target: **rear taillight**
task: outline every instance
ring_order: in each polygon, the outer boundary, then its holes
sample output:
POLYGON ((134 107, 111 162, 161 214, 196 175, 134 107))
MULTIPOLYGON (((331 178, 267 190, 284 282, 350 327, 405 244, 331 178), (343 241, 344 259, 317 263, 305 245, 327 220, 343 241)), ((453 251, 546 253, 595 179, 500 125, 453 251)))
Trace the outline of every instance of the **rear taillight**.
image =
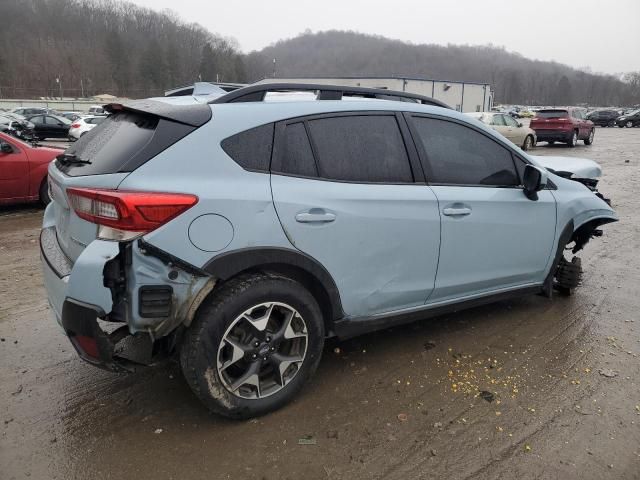
POLYGON ((80 128, 81 125, 78 123, 73 123, 70 128, 80 128))
POLYGON ((70 188, 66 190, 70 205, 79 217, 100 226, 98 237, 110 240, 128 240, 149 232, 156 229, 182 213, 197 203, 199 197, 189 194, 126 191, 70 188))

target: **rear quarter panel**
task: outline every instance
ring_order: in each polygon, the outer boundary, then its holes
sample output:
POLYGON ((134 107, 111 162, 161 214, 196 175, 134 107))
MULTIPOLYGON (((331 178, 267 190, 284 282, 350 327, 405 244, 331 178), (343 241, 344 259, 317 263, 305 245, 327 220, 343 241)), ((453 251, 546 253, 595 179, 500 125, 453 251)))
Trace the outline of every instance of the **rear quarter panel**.
POLYGON ((254 112, 251 121, 236 112, 219 122, 215 118, 140 167, 128 176, 117 188, 124 190, 147 190, 196 194, 199 200, 196 205, 160 228, 146 235, 145 241, 197 267, 202 267, 213 257, 222 253, 240 248, 260 246, 292 247, 283 232, 273 205, 269 174, 246 171, 235 162, 221 149, 220 141, 235 133, 269 122, 254 112), (211 248, 191 237, 202 232, 202 218, 210 219, 203 225, 226 225, 224 218, 231 224, 231 228, 212 228, 208 231, 211 248))

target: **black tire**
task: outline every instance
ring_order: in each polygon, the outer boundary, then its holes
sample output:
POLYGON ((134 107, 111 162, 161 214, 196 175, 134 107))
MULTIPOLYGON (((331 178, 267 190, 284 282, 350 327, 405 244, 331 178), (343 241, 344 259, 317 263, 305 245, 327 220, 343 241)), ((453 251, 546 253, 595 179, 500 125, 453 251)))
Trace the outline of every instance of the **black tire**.
POLYGON ((611 120, 611 122, 610 120, 607 126, 610 127, 615 127, 615 120, 611 120))
POLYGON ((621 123, 619 124, 618 125, 619 128, 624 128, 625 126, 625 125, 621 123))
POLYGON ((531 149, 534 145, 533 141, 533 137, 531 135, 527 135, 522 146, 522 150, 527 151, 531 149))
POLYGON ((185 379, 196 395, 210 411, 233 419, 244 419, 262 415, 279 408, 292 400, 315 371, 321 358, 324 341, 324 324, 321 311, 315 298, 299 283, 289 278, 271 274, 251 274, 229 280, 207 298, 200 307, 192 324, 187 331, 180 347, 180 360, 185 379), (290 380, 274 393, 262 398, 244 398, 232 393, 220 376, 218 361, 219 350, 229 328, 244 311, 266 302, 281 302, 294 308, 304 320, 307 332, 306 353, 302 362, 290 380))
POLYGON ((39 189, 39 201, 42 205, 46 207, 50 202, 51 200, 49 194, 48 184, 47 177, 45 177, 45 178, 42 182, 39 189))
POLYGON ((550 145, 554 145, 555 141, 554 140, 550 140, 546 142, 548 143, 546 144, 550 145))
POLYGON ((584 138, 584 144, 587 145, 592 145, 594 140, 595 130, 596 129, 592 129, 589 135, 585 140, 584 138))
POLYGON ((571 137, 567 143, 568 147, 572 148, 576 147, 578 139, 578 132, 576 131, 574 131, 571 137))
POLYGON ((569 263, 563 256, 558 265, 554 278, 554 288, 562 294, 568 296, 572 294, 573 290, 580 285, 582 277, 581 259, 574 256, 569 263))

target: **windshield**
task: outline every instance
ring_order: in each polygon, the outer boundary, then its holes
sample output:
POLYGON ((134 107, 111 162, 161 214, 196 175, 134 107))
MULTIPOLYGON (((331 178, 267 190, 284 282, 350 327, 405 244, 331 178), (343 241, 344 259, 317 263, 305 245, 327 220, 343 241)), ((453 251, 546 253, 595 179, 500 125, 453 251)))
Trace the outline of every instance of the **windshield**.
POLYGON ((537 112, 537 117, 542 118, 559 118, 568 117, 569 115, 567 110, 542 110, 537 112))

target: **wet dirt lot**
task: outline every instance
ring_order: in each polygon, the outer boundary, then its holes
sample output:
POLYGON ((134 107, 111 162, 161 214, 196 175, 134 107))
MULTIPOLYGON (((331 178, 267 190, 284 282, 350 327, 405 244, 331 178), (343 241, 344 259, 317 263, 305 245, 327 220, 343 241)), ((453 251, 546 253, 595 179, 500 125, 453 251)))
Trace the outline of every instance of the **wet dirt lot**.
POLYGON ((539 146, 534 154, 589 157, 603 164, 602 191, 612 198, 621 221, 604 227, 605 236, 590 243, 582 254, 585 282, 572 298, 527 296, 357 338, 346 342, 329 341, 317 375, 294 403, 266 417, 244 422, 228 421, 208 414, 191 393, 174 362, 127 376, 94 369, 80 361, 50 316, 41 278, 37 240, 42 211, 32 206, 0 210, 0 448, 0 479, 298 479, 409 479, 448 478, 625 479, 640 478, 640 198, 640 129, 598 129, 593 147, 539 146))

